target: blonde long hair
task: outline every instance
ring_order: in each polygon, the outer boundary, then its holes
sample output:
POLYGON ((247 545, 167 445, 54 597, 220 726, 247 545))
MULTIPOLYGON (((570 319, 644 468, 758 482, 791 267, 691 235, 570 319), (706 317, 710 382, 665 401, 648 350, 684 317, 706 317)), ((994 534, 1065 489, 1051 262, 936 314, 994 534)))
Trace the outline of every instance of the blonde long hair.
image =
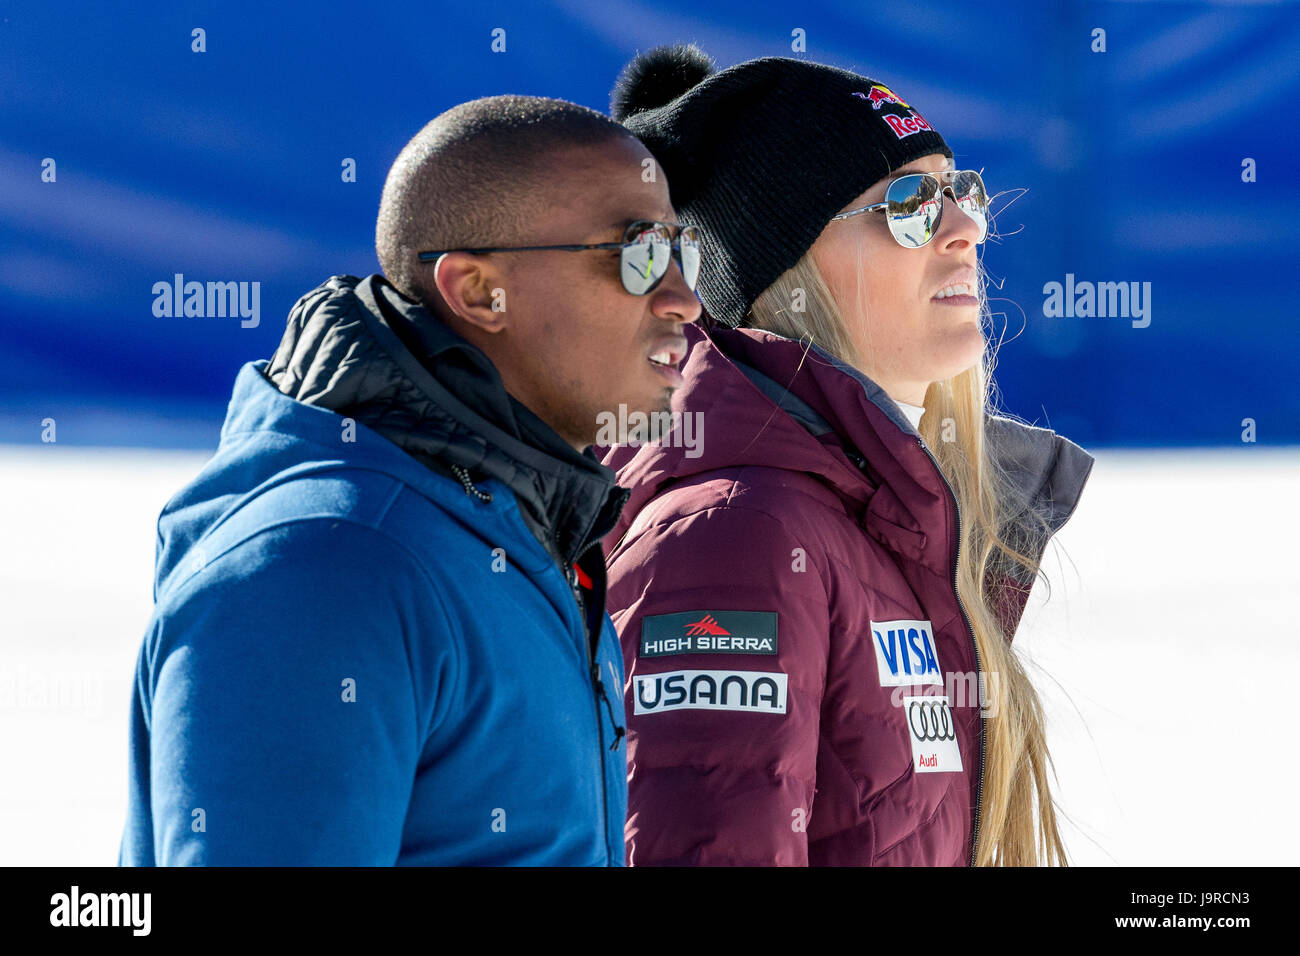
MULTIPOLYGON (((985 416, 994 410, 992 371, 996 362, 996 345, 987 344, 979 363, 951 378, 930 384, 924 399, 925 413, 918 428, 954 492, 959 505, 963 545, 957 571, 957 592, 969 618, 988 687, 997 696, 985 719, 985 752, 976 864, 1005 866, 1068 865, 1046 771, 1051 766, 1039 697, 1001 625, 983 584, 990 567, 1005 571, 1018 567, 1018 577, 1031 581, 1042 573, 1040 564, 1027 554, 1033 536, 1045 533, 1045 517, 1036 511, 1016 518, 1008 512, 1007 478, 990 455, 985 432, 985 416), (955 440, 943 440, 945 432, 955 433, 955 440)), ((802 259, 764 291, 753 305, 749 318, 750 325, 793 339, 811 342, 858 370, 864 367, 842 311, 808 252, 802 259), (802 301, 802 311, 790 307, 802 301)), ((982 263, 978 267, 980 312, 986 328, 990 322, 982 263)), ((859 276, 865 266, 859 244, 859 276)))

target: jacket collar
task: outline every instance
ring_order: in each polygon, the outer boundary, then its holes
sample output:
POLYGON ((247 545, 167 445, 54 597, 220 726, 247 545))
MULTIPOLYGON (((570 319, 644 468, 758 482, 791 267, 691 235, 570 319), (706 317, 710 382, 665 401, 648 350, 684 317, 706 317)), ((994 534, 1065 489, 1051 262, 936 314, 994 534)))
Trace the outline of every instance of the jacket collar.
MULTIPOLYGON (((767 373, 770 388, 786 386, 797 414, 800 406, 822 417, 821 423, 811 422, 805 410, 802 425, 824 441, 838 435, 847 454, 873 490, 868 510, 874 518, 885 520, 886 527, 873 529, 877 536, 891 536, 894 547, 914 557, 923 549, 926 528, 944 528, 943 514, 951 492, 919 433, 893 399, 871 378, 821 349, 756 329, 724 329, 714 335, 717 345, 744 375, 761 366, 767 373)), ((1035 508, 1042 512, 1052 535, 1063 526, 1079 500, 1094 458, 1075 443, 1049 429, 1032 426, 995 413, 985 418, 985 437, 992 461, 1007 477, 1007 515, 1014 522, 1035 508)), ((838 470, 835 478, 843 494, 852 486, 838 470)))
MULTIPOLYGON (((834 432, 859 451, 879 450, 880 454, 868 456, 869 465, 889 472, 880 476, 909 498, 913 490, 906 479, 927 471, 918 465, 929 457, 918 432, 900 408, 879 385, 858 370, 817 347, 754 329, 723 329, 714 332, 714 344, 736 368, 752 380, 761 374, 766 381, 757 386, 819 439, 834 432), (887 468, 889 457, 900 459, 901 471, 887 468), (922 453, 920 457, 909 447, 913 445, 922 453), (911 441, 899 442, 900 433, 911 441)), ((1032 426, 995 413, 985 418, 986 439, 994 462, 1008 472, 1012 515, 1017 517, 1049 496, 1055 502, 1052 517, 1062 524, 1077 502, 1093 457, 1068 439, 1047 428, 1032 426)))
POLYGON ((494 365, 482 351, 461 337, 421 305, 406 298, 382 276, 335 276, 302 298, 292 308, 284 336, 264 374, 283 394, 305 403, 324 407, 362 422, 437 472, 448 473, 453 467, 499 480, 515 494, 525 523, 565 572, 614 525, 627 494, 616 485, 613 472, 599 463, 590 450, 579 454, 529 409, 509 395, 494 365))

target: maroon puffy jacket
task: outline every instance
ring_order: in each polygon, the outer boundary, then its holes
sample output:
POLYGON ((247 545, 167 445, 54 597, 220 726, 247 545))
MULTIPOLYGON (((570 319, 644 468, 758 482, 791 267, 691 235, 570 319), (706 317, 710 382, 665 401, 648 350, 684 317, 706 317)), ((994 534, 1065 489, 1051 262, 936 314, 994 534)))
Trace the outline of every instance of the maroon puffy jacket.
MULTIPOLYGON (((659 442, 598 449, 632 494, 615 529, 604 541, 608 563, 608 608, 621 636, 626 664, 629 779, 628 864, 968 865, 972 859, 980 793, 984 741, 973 634, 954 590, 959 539, 956 502, 934 460, 900 410, 875 383, 821 351, 757 329, 716 330, 711 338, 688 326, 691 346, 674 406, 692 417, 659 442)), ((988 419, 989 444, 1016 480, 1015 514, 1037 505, 1047 508, 1053 534, 1071 515, 1094 462, 1086 451, 1055 433, 995 416, 988 419)), ((1006 577, 990 582, 1007 634, 1014 634, 1031 582, 1006 577)))

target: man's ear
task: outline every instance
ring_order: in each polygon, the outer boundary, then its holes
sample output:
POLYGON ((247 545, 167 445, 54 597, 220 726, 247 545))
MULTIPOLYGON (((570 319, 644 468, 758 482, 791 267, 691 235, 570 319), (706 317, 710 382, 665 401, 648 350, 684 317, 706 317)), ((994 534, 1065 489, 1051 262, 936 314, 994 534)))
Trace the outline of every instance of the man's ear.
POLYGON ((481 256, 460 252, 447 252, 435 263, 434 274, 435 285, 444 302, 457 316, 486 332, 497 333, 506 327, 505 299, 500 277, 495 269, 481 256))

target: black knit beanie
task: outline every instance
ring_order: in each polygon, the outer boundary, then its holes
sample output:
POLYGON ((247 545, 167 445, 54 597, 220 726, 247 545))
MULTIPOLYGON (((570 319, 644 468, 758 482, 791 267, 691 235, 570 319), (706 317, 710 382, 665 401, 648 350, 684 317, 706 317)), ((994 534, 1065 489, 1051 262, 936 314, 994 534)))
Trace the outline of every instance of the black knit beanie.
POLYGON ((916 110, 879 81, 831 66, 783 57, 752 59, 716 73, 708 55, 692 45, 661 46, 638 56, 625 67, 611 95, 611 114, 646 144, 668 176, 672 202, 682 222, 699 226, 704 234, 704 258, 698 292, 711 317, 732 327, 741 325, 756 298, 806 253, 834 215, 873 184, 918 157, 936 153, 952 158, 952 151, 916 110))

